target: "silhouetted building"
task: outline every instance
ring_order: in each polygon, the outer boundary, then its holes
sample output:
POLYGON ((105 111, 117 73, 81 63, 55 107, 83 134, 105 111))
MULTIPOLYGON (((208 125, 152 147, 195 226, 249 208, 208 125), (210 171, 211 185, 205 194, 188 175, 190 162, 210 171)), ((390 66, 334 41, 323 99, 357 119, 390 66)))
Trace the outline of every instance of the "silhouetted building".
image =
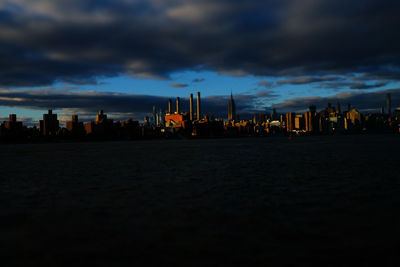
POLYGON ((161 109, 160 109, 158 114, 159 120, 159 126, 163 126, 164 124, 163 113, 161 109))
POLYGON ((99 110, 98 114, 96 116, 96 124, 102 123, 106 121, 107 121, 107 115, 105 115, 103 110, 99 110))
POLYGON ((128 119, 128 120, 120 122, 119 136, 121 139, 128 140, 136 139, 140 137, 141 133, 138 121, 133 121, 132 119, 128 119))
POLYGON ((144 119, 144 126, 150 126, 150 121, 148 116, 147 115, 144 119))
POLYGON ((157 117, 156 111, 156 107, 154 104, 153 109, 153 125, 158 126, 157 117))
POLYGON ((335 108, 330 104, 332 103, 328 103, 328 108, 327 106, 326 111, 330 116, 330 114, 335 113, 335 108))
POLYGON ((386 95, 386 110, 388 115, 391 116, 391 95, 392 94, 388 93, 386 95))
POLYGON ((236 120, 236 110, 235 103, 233 98, 232 93, 231 94, 228 107, 228 121, 236 120))
POLYGON ((85 128, 83 124, 83 122, 79 122, 78 117, 78 115, 72 115, 72 121, 68 121, 66 124, 66 127, 69 132, 75 137, 82 136, 85 134, 85 128))
POLYGON ((23 127, 22 122, 18 122, 17 119, 16 114, 10 114, 9 117, 9 121, 4 121, 0 128, 0 136, 5 137, 9 137, 13 138, 14 137, 19 137, 22 135, 24 127, 23 129, 23 127))
POLYGON ((394 112, 394 118, 399 121, 400 121, 400 107, 397 107, 394 112))
POLYGON ((59 130, 59 122, 57 118, 57 114, 53 114, 52 111, 53 110, 48 110, 48 114, 43 114, 43 120, 40 120, 39 123, 39 130, 41 135, 46 136, 54 136, 56 135, 58 130, 59 130))
POLYGON ((258 119, 257 123, 260 124, 261 124, 265 123, 266 119, 265 120, 266 114, 261 114, 263 113, 259 114, 258 115, 258 119))
POLYGON ((360 112, 355 109, 352 110, 346 114, 346 116, 344 124, 344 128, 349 131, 352 132, 357 132, 361 130, 362 120, 360 112))
MULTIPOLYGON (((319 122, 317 114, 316 109, 312 109, 313 111, 309 111, 305 113, 305 131, 311 133, 317 133, 319 130, 319 122)), ((309 109, 311 110, 311 108, 309 109)))
POLYGON ((275 107, 274 109, 272 109, 270 117, 271 121, 276 120, 277 120, 277 115, 275 107))
POLYGON ((86 132, 88 135, 92 135, 98 137, 105 138, 105 137, 109 138, 113 137, 113 121, 110 119, 108 119, 106 114, 104 114, 103 110, 100 110, 96 116, 96 118, 95 122, 89 122, 85 124, 85 128, 86 132))

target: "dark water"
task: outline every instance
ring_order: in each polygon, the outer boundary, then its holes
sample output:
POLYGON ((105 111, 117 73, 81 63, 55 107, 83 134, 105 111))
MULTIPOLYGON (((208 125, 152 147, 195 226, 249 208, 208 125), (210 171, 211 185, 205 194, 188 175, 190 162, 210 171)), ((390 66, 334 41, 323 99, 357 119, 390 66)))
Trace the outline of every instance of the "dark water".
POLYGON ((379 135, 373 136, 299 137, 291 141, 282 137, 243 139, 155 141, 131 142, 0 145, 1 178, 0 183, 0 242, 5 266, 86 266, 93 263, 99 266, 139 266, 172 264, 176 266, 300 266, 318 265, 323 266, 397 266, 399 259, 397 247, 400 247, 400 177, 399 166, 400 136, 379 135))

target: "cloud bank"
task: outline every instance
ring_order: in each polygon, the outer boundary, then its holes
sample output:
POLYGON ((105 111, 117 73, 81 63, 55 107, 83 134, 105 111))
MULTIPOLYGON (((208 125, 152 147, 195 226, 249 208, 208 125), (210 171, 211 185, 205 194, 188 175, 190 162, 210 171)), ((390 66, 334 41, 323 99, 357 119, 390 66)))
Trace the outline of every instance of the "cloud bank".
MULTIPOLYGON (((400 50, 399 21, 400 2, 396 0, 379 1, 375 0, 350 1, 344 0, 305 0, 301 1, 287 0, 251 1, 227 0, 206 0, 202 1, 188 0, 107 0, 98 1, 88 0, 0 0, 0 86, 12 87, 49 85, 57 81, 94 84, 97 78, 123 74, 135 77, 169 78, 172 73, 184 70, 209 70, 230 75, 246 75, 288 77, 336 75, 348 75, 354 73, 362 73, 379 80, 400 80, 400 50)), ((307 82, 295 79, 294 83, 307 82)))

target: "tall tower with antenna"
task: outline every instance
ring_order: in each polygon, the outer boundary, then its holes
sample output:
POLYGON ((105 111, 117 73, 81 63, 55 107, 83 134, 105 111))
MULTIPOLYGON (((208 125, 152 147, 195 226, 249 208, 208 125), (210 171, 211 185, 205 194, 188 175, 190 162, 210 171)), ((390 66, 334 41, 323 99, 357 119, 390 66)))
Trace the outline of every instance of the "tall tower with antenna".
POLYGON ((228 119, 229 121, 236 120, 236 110, 235 103, 233 98, 232 91, 231 94, 228 107, 228 119))

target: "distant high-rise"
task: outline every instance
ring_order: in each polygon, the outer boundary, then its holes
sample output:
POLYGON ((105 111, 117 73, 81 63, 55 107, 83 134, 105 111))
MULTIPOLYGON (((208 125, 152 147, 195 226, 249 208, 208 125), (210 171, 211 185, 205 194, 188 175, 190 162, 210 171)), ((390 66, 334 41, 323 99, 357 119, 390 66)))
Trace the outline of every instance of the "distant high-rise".
POLYGON ((52 135, 56 135, 56 133, 59 128, 59 122, 57 118, 57 114, 53 114, 52 111, 53 110, 48 110, 48 114, 44 114, 43 116, 43 120, 40 120, 39 123, 39 127, 41 134, 45 136, 52 135))
POLYGON ((200 92, 197 92, 197 120, 200 121, 201 117, 200 102, 200 92))
POLYGON ((67 130, 74 136, 82 136, 85 134, 85 130, 83 122, 79 122, 78 117, 78 115, 72 115, 72 120, 67 122, 66 125, 67 130))
POLYGON ((291 112, 286 114, 286 128, 287 132, 292 132, 295 128, 295 120, 296 114, 293 112, 291 112))
POLYGON ((337 114, 341 114, 341 106, 339 102, 337 102, 336 112, 337 114))
POLYGON ((16 114, 10 114, 9 117, 9 122, 11 123, 15 123, 16 121, 16 114))
POLYGON ((388 93, 386 95, 386 110, 388 115, 390 116, 391 114, 391 95, 392 94, 388 93))
POLYGON ((156 107, 157 106, 153 105, 153 123, 156 127, 158 123, 157 122, 157 121, 156 114, 157 116, 156 111, 156 107))
POLYGON ((232 93, 231 93, 228 109, 228 119, 229 121, 236 120, 236 112, 235 103, 233 98, 232 93))
POLYGON ((96 115, 96 119, 95 123, 97 124, 105 122, 107 119, 107 115, 103 113, 105 112, 103 110, 99 110, 98 114, 96 115))
POLYGON ((150 126, 150 123, 149 118, 147 115, 144 119, 144 125, 146 126, 150 126))
POLYGON ((276 120, 276 109, 274 109, 276 108, 272 109, 270 117, 272 121, 275 120, 276 120))
POLYGON ((9 117, 9 121, 5 121, 2 126, 3 126, 8 130, 14 131, 12 132, 17 135, 18 131, 22 130, 22 122, 17 122, 17 119, 16 114, 10 114, 9 117))

